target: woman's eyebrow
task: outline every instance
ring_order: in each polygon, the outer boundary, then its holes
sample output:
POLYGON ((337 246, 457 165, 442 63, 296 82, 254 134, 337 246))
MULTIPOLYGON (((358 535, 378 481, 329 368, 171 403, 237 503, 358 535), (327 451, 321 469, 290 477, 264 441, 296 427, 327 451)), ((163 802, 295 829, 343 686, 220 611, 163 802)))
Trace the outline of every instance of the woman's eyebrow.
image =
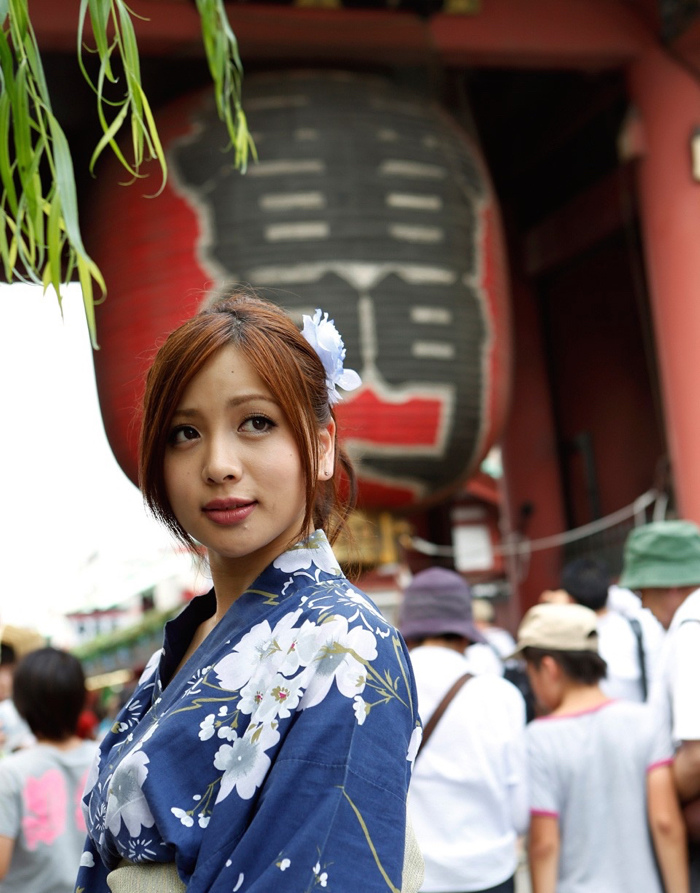
POLYGON ((277 405, 277 401, 271 396, 266 394, 253 392, 249 394, 236 396, 227 401, 227 405, 232 408, 249 402, 256 402, 263 401, 277 405))
MULTIPOLYGON (((264 402, 272 404, 276 406, 278 405, 277 401, 272 397, 261 393, 251 393, 233 397, 228 400, 226 404, 228 408, 234 408, 252 402, 264 402)), ((178 407, 173 414, 173 417, 193 418, 199 415, 201 411, 194 407, 188 407, 178 407)))

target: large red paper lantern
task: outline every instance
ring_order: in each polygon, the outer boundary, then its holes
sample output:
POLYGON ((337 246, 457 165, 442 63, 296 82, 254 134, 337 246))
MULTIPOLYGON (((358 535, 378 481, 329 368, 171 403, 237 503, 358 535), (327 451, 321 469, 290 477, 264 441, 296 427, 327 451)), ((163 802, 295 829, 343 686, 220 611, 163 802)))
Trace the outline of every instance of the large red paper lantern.
POLYGON ((335 319, 347 347, 346 365, 361 372, 364 387, 348 395, 337 409, 343 438, 359 469, 362 505, 372 508, 410 508, 443 498, 471 473, 499 433, 508 393, 509 347, 505 262, 498 210, 476 143, 437 106, 378 77, 328 72, 279 72, 246 79, 245 106, 260 158, 243 177, 233 169, 209 90, 187 97, 165 108, 157 117, 169 164, 169 181, 161 196, 147 198, 141 185, 119 186, 116 170, 102 171, 92 213, 90 250, 106 276, 109 297, 98 310, 97 383, 106 431, 120 465, 133 480, 136 475, 137 410, 148 363, 166 334, 201 307, 224 280, 250 283, 298 317, 319 307, 335 319))

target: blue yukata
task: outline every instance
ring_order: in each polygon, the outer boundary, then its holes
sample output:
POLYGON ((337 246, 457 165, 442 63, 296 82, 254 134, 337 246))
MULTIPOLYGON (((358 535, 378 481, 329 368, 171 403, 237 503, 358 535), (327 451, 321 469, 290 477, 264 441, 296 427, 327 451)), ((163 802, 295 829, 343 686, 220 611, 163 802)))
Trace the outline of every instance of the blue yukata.
POLYGON ((174 862, 189 893, 299 893, 324 889, 332 893, 397 891, 401 889, 407 790, 420 732, 414 682, 404 642, 369 599, 344 577, 323 532, 318 531, 277 558, 229 610, 179 672, 174 675, 197 626, 215 612, 215 592, 196 598, 165 630, 164 648, 150 660, 134 693, 103 741, 83 799, 89 836, 75 889, 89 893, 109 893, 105 877, 121 860, 174 862))

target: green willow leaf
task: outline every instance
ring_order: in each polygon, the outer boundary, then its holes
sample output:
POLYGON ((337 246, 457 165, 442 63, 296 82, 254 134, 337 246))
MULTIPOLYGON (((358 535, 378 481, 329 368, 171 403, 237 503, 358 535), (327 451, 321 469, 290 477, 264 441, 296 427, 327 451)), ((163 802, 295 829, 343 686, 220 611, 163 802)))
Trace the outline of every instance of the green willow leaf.
POLYGON ((249 152, 256 157, 254 144, 241 108, 242 67, 235 35, 230 25, 222 0, 196 0, 196 6, 201 18, 203 43, 211 76, 214 82, 216 104, 219 117, 225 125, 235 153, 235 166, 246 172, 249 152))
POLYGON ((28 86, 27 79, 28 74, 26 65, 20 65, 17 72, 16 82, 16 90, 13 121, 14 138, 18 169, 21 176, 31 169, 34 156, 31 135, 28 86))
POLYGON ((56 190, 63 209, 63 220, 68 239, 78 252, 82 256, 88 261, 90 260, 84 248, 79 226, 77 194, 72 160, 67 140, 57 120, 51 115, 49 122, 54 153, 56 190))
POLYGON ((96 51, 104 67, 107 78, 116 83, 116 78, 112 72, 110 64, 111 52, 109 47, 110 41, 108 37, 108 31, 112 5, 111 0, 81 0, 78 37, 78 56, 82 59, 81 50, 82 52, 85 16, 88 11, 96 47, 96 51))
POLYGON ((87 322, 94 349, 99 349, 96 337, 95 305, 105 298, 107 289, 101 273, 96 264, 84 255, 76 255, 75 260, 82 293, 87 322), (94 295, 93 282, 97 283, 103 294, 99 301, 94 295))
POLYGON ((157 159, 164 182, 168 174, 164 154, 155 130, 155 122, 144 121, 139 52, 131 12, 123 0, 81 0, 80 21, 80 33, 78 51, 82 71, 97 96, 98 116, 104 133, 91 157, 90 170, 93 171, 100 156, 108 146, 133 178, 141 176, 140 169, 144 162, 157 159), (86 17, 89 17, 95 37, 95 50, 101 63, 96 85, 88 77, 82 57, 86 17), (118 83, 112 63, 113 55, 118 59, 123 73, 124 94, 121 99, 107 99, 104 90, 107 82, 118 83), (129 122, 132 140, 131 149, 132 160, 128 160, 118 142, 119 132, 129 122), (106 113, 107 108, 116 109, 116 113, 110 122, 106 113), (108 41, 107 32, 111 27, 114 37, 108 41))
POLYGON ((32 232, 39 266, 43 257, 45 243, 44 222, 44 206, 43 185, 41 177, 37 170, 32 174, 32 188, 26 190, 27 196, 32 201, 28 202, 28 212, 31 217, 32 232))
POLYGON ((152 156, 158 161, 161 166, 162 177, 160 190, 155 194, 160 194, 165 186, 167 171, 165 159, 165 155, 157 130, 155 120, 145 93, 139 87, 141 94, 141 101, 145 117, 148 123, 148 132, 153 141, 153 149, 152 156))
POLYGON ((137 171, 129 164, 116 141, 116 137, 124 122, 129 112, 128 106, 124 105, 110 124, 103 115, 100 108, 100 122, 103 128, 103 134, 94 150, 90 160, 89 167, 92 172, 99 157, 107 146, 111 147, 122 165, 134 178, 138 176, 137 171))
POLYGON ((62 214, 60 198, 56 195, 48 207, 47 240, 48 260, 45 268, 44 291, 51 284, 60 301, 61 287, 61 265, 63 245, 62 228, 62 214))
MULTIPOLYGON (((8 160, 11 156, 10 148, 11 144, 11 130, 10 126, 12 110, 10 99, 4 90, 0 94, 0 155, 8 160)), ((17 214, 18 200, 14 177, 16 163, 0 165, 0 179, 3 191, 3 204, 7 203, 12 214, 17 214)))
POLYGON ((8 241, 8 231, 12 232, 12 227, 10 224, 10 220, 3 207, 0 206, 0 257, 2 257, 3 268, 5 279, 9 282, 13 277, 13 273, 16 260, 16 241, 13 237, 8 241))
MULTIPOLYGON (((6 162, 0 165, 0 179, 2 183, 0 251, 6 278, 33 281, 54 289, 60 304, 65 258, 70 271, 76 268, 78 258, 89 280, 88 297, 93 302, 93 281, 104 291, 104 283, 100 273, 85 251, 80 234, 74 173, 67 141, 51 110, 51 102, 40 54, 27 12, 26 0, 3 0, 0 10, 2 21, 0 32, 0 69, 2 73, 2 95, 0 99, 0 146, 6 150, 6 162)), ((94 343, 94 316, 88 311, 88 319, 92 318, 90 332, 94 343)))
MULTIPOLYGON (((80 229, 74 168, 67 139, 52 110, 48 85, 28 10, 28 0, 0 0, 0 255, 6 279, 32 280, 54 290, 61 303, 61 286, 75 274, 80 280, 91 339, 96 348, 94 305, 106 295, 105 282, 98 267, 86 252, 80 229)), ((123 0, 80 0, 76 54, 81 73, 95 94, 102 133, 90 161, 90 171, 108 147, 133 179, 145 176, 143 165, 157 162, 163 191, 167 176, 167 163, 152 110, 142 85, 139 50, 133 20, 138 17, 123 0), (94 83, 85 64, 84 53, 94 53, 100 65, 94 83), (131 149, 120 139, 123 128, 128 128, 131 149), (90 48, 83 40, 89 23, 93 36, 90 48)), ((213 82, 218 114, 225 125, 233 148, 235 165, 245 172, 249 154, 255 157, 255 149, 241 105, 242 68, 236 39, 228 21, 222 0, 195 0, 202 24, 202 37, 213 82)))

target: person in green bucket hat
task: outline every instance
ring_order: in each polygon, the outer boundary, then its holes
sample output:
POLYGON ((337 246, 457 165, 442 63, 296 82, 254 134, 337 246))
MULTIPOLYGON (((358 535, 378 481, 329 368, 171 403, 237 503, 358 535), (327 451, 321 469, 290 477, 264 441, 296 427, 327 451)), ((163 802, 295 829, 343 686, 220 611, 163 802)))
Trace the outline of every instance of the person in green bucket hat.
POLYGON ((700 528, 690 521, 673 520, 656 522, 637 528, 630 533, 625 546, 623 572, 619 584, 639 592, 644 603, 668 630, 665 640, 651 696, 651 704, 660 722, 669 723, 676 748, 673 765, 674 780, 684 811, 688 833, 691 891, 700 891, 700 699, 698 695, 698 680, 700 676, 700 528))
POLYGON ((700 587, 700 529, 693 522, 680 520, 654 522, 635 528, 629 535, 625 544, 623 571, 619 581, 620 586, 638 592, 645 607, 653 613, 664 627, 668 629, 676 611, 691 592, 700 587))

